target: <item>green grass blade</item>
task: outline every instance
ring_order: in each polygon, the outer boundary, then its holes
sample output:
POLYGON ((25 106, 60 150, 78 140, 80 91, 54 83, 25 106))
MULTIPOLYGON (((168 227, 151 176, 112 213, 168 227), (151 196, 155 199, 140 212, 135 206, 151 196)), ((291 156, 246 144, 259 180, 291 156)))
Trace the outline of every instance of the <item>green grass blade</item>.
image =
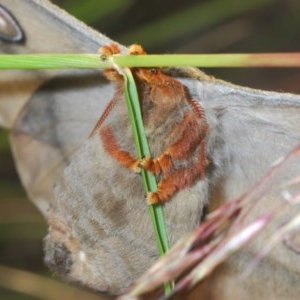
MULTIPOLYGON (((300 51, 293 53, 267 53, 245 54, 182 54, 142 55, 117 55, 112 57, 113 63, 121 67, 145 67, 168 66, 176 67, 185 66, 210 67, 300 67, 300 51)), ((0 69, 53 69, 76 68, 83 68, 87 69, 92 68, 104 68, 113 67, 111 60, 107 61, 101 61, 98 54, 31 54, 27 55, 0 55, 0 69)))
MULTIPOLYGON (((139 102, 138 95, 136 88, 134 79, 129 68, 124 68, 124 86, 125 96, 129 112, 137 153, 139 160, 145 156, 150 156, 150 151, 144 129, 139 102)), ((167 233, 164 220, 163 209, 161 205, 149 205, 149 211, 154 229, 157 245, 159 252, 161 256, 167 252, 169 248, 167 233)), ((145 192, 155 191, 157 187, 156 180, 155 176, 147 171, 142 169, 142 179, 145 192)), ((171 291, 173 283, 168 283, 165 287, 165 292, 168 293, 171 291)))
POLYGON ((82 68, 86 69, 91 68, 105 68, 109 67, 109 64, 100 60, 99 58, 99 54, 31 54, 21 55, 9 54, 0 55, 0 69, 51 69, 82 68))
MULTIPOLYGON (((149 156, 151 155, 150 151, 145 134, 139 103, 138 96, 133 76, 131 75, 131 71, 126 67, 124 74, 125 95, 130 116, 138 158, 140 159, 145 156, 149 156)), ((155 219, 159 222, 155 228, 156 233, 158 233, 158 243, 159 251, 161 255, 165 253, 168 249, 168 243, 166 231, 165 227, 163 223, 163 213, 161 205, 150 205, 149 207, 150 211, 154 210, 155 219), (159 224, 162 224, 164 228, 160 228, 159 224)), ((142 177, 144 186, 146 192, 155 191, 157 187, 156 184, 156 179, 154 175, 142 169, 142 177)))
POLYGON ((114 62, 119 66, 136 67, 150 67, 169 66, 173 67, 186 66, 211 67, 300 67, 300 52, 295 53, 268 53, 246 54, 184 54, 140 55, 127 55, 129 56, 122 55, 113 57, 114 62))

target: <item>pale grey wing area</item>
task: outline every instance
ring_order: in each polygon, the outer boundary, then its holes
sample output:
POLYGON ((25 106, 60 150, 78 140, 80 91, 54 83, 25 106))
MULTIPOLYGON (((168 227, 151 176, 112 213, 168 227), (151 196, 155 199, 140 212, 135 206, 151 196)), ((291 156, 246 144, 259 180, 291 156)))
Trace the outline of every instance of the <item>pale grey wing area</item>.
POLYGON ((213 147, 212 151, 216 151, 216 163, 222 166, 222 177, 224 181, 224 190, 226 199, 231 199, 237 197, 249 187, 263 176, 277 160, 284 156, 300 143, 300 96, 291 94, 262 91, 225 85, 217 82, 212 90, 211 96, 219 92, 219 95, 211 101, 207 98, 203 105, 209 110, 213 108, 214 101, 216 114, 219 124, 215 133, 216 139, 223 143, 223 148, 222 153, 218 153, 218 147, 213 147), (217 136, 219 131, 220 137, 217 136))
MULTIPOLYGON (((186 79, 181 79, 189 88, 193 96, 200 101, 204 108, 211 128, 208 146, 213 165, 210 202, 213 207, 234 199, 246 192, 268 172, 274 163, 293 149, 300 143, 300 96, 291 94, 262 91, 232 85, 218 80, 212 81, 202 80, 194 81, 186 79)), ((233 257, 219 268, 207 282, 205 298, 214 299, 298 299, 300 290, 298 284, 300 277, 300 265, 299 254, 283 243, 279 243, 261 262, 250 277, 241 278, 244 269, 255 257, 268 242, 270 236, 276 232, 280 226, 291 220, 292 216, 299 212, 299 206, 287 205, 251 245, 233 257), (267 286, 261 285, 264 281, 267 286)), ((298 153, 293 165, 287 167, 274 182, 268 182, 272 187, 250 212, 245 221, 247 223, 256 218, 275 209, 284 200, 282 187, 287 183, 289 179, 299 178, 300 158, 298 153)), ((294 187, 295 192, 300 191, 299 181, 294 187)))
MULTIPOLYGON (((46 0, 41 1, 37 0, 2 0, 0 4, 5 9, 13 15, 23 30, 25 37, 22 42, 16 43, 4 41, 0 39, 0 53, 14 54, 45 53, 96 53, 101 45, 113 42, 103 35, 93 30, 46 0)), ((44 70, 36 71, 20 71, 16 70, 12 71, 1 71, 0 82, 0 126, 11 127, 19 112, 35 89, 39 86, 46 80, 58 73, 58 71, 48 71, 44 70)), ((0 27, 0 31, 6 28, 0 27)))
POLYGON ((45 215, 52 198, 53 188, 54 183, 63 170, 69 163, 72 155, 82 143, 83 141, 87 139, 97 121, 101 115, 107 103, 112 97, 112 87, 106 83, 99 72, 89 72, 73 71, 73 73, 66 72, 65 74, 61 73, 54 78, 44 83, 33 95, 25 105, 11 131, 11 140, 13 152, 19 173, 23 183, 30 197, 45 215))
MULTIPOLYGON (((112 89, 103 78, 99 70, 70 70, 56 71, 52 70, 26 71, 1 71, 0 82, 0 125, 11 129, 11 141, 17 166, 21 179, 31 198, 41 211, 45 214, 52 195, 53 181, 69 161, 70 153, 76 149, 83 140, 87 138, 97 119, 112 96, 112 89)), ((29 0, 2 0, 1 5, 11 13, 18 22, 26 35, 24 41, 19 43, 9 43, 0 40, 0 53, 97 53, 98 47, 112 42, 111 40, 90 28, 47 1, 29 0)))
POLYGON ((189 89, 193 97, 199 100, 205 111, 210 127, 210 135, 208 143, 208 152, 212 159, 216 183, 222 190, 219 196, 223 198, 221 202, 237 197, 264 175, 274 162, 293 149, 300 141, 300 96, 286 93, 280 93, 257 90, 233 85, 219 80, 201 80, 181 79, 189 89))

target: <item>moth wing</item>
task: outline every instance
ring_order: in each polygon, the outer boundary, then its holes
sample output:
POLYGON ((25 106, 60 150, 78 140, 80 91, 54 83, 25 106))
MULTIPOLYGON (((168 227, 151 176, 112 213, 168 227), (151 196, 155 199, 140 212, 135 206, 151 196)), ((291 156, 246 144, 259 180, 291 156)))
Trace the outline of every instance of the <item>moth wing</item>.
MULTIPOLYGON (((50 202, 54 180, 69 161, 71 155, 85 138, 86 139, 107 103, 112 98, 112 89, 103 78, 99 70, 46 70, 30 71, 9 70, 1 71, 0 82, 0 125, 11 129, 11 141, 16 164, 22 181, 31 199, 45 215, 50 202)), ((47 1, 29 0, 20 1, 14 0, 2 0, 1 5, 13 15, 23 30, 25 35, 23 42, 17 43, 10 43, 0 40, 0 52, 5 53, 96 53, 100 46, 113 42, 111 40, 90 28, 47 1)))
MULTIPOLYGON (((295 148, 300 142, 300 96, 286 93, 280 93, 264 91, 235 86, 221 82, 214 82, 213 86, 208 86, 208 90, 207 97, 203 104, 206 110, 213 112, 212 115, 217 120, 213 139, 215 144, 212 150, 216 154, 211 154, 216 157, 216 163, 220 164, 222 171, 221 180, 225 199, 232 199, 239 196, 257 182, 264 176, 277 161, 282 158, 295 148)), ((290 168, 291 174, 296 175, 297 168, 290 168)), ((300 168, 299 160, 296 161, 300 168)))
POLYGON ((300 143, 300 96, 287 93, 280 93, 253 89, 234 85, 220 80, 212 79, 195 80, 179 78, 189 89, 192 96, 199 101, 205 111, 210 128, 210 135, 208 143, 208 152, 212 159, 217 184, 222 186, 222 193, 218 196, 222 197, 222 202, 239 196, 248 189, 264 175, 276 161, 285 155, 300 143))
POLYGON ((299 208, 294 205, 287 205, 278 211, 279 205, 287 201, 286 196, 299 195, 300 189, 299 175, 300 165, 300 96, 286 93, 269 92, 236 86, 217 80, 202 80, 194 81, 186 79, 182 81, 189 87, 192 94, 204 107, 211 131, 208 144, 209 154, 213 162, 213 168, 215 173, 211 187, 212 194, 210 200, 212 207, 237 198, 247 192, 249 201, 257 201, 256 206, 249 204, 246 218, 243 224, 248 224, 264 214, 277 210, 276 217, 250 245, 230 259, 228 263, 223 264, 210 279, 208 286, 216 286, 215 291, 209 290, 210 297, 221 299, 259 299, 279 299, 283 298, 298 299, 299 289, 295 288, 294 282, 300 279, 299 271, 300 267, 299 260, 298 245, 296 241, 299 236, 299 230, 289 241, 289 248, 283 242, 276 246, 258 265, 252 275, 239 281, 239 279, 244 269, 254 260, 256 256, 283 224, 289 222, 295 214, 299 214, 299 208), (289 153, 293 153, 292 158, 283 160, 283 167, 270 174, 270 170, 289 153), (261 282, 267 282, 268 287, 275 286, 279 288, 275 291, 268 289, 260 289, 261 282), (231 290, 235 290, 234 296, 231 290))

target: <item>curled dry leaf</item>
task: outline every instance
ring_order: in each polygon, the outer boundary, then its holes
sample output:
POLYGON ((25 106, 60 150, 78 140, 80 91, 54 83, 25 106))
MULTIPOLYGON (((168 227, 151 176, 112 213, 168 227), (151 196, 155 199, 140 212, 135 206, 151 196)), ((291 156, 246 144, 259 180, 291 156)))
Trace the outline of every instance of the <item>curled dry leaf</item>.
MULTIPOLYGON (((138 175, 120 165, 106 150, 98 134, 89 135, 114 93, 114 87, 102 76, 100 71, 1 71, 0 84, 0 124, 11 129, 11 144, 20 177, 31 199, 44 215, 50 226, 50 232, 46 242, 46 258, 55 258, 60 270, 66 277, 80 282, 95 289, 119 294, 127 287, 155 261, 157 253, 150 222, 138 175)), ((175 193, 165 205, 165 211, 167 227, 172 244, 195 227, 202 217, 204 204, 209 203, 211 210, 246 192, 269 169, 271 164, 287 153, 300 142, 300 96, 296 95, 255 90, 236 86, 210 77, 195 69, 163 69, 163 75, 179 83, 203 110, 209 128, 206 135, 205 152, 209 165, 196 184, 175 193)), ((277 219, 252 243, 223 264, 191 297, 209 299, 298 299, 299 291, 300 267, 299 255, 281 243, 261 261, 254 274, 236 284, 237 280, 247 264, 265 244, 268 237, 277 230, 278 226, 290 220, 298 211, 288 206, 277 219)), ((11 12, 23 30, 26 38, 18 45, 2 41, 0 50, 4 53, 96 52, 100 46, 111 44, 111 40, 95 32, 46 1, 30 0, 2 0, 0 4, 11 12)), ((126 147, 130 153, 134 153, 130 139, 130 129, 121 106, 112 110, 105 121, 118 129, 117 141, 126 147)), ((276 208, 281 198, 280 194, 272 193, 262 197, 255 207, 247 206, 249 212, 243 216, 243 222, 256 218, 276 208)), ((157 153, 164 148, 161 140, 151 140, 164 126, 159 126, 153 131, 148 132, 150 145, 157 153)), ((182 121, 182 112, 177 106, 170 116, 161 114, 172 126, 174 118, 182 121)), ((286 177, 299 169, 299 160, 294 167, 286 171, 286 177)), ((122 93, 118 96, 121 104, 123 97, 122 93)), ((152 86, 147 83, 141 89, 152 86)), ((161 139, 167 133, 162 132, 161 139)))

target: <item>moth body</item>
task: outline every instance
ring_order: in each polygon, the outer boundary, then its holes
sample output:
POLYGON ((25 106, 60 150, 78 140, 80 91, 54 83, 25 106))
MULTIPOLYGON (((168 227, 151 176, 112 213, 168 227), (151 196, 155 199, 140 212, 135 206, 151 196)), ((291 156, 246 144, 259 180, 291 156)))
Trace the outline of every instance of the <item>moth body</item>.
MULTIPOLYGON (((138 165, 158 176, 158 186, 157 191, 148 194, 148 202, 152 203, 165 202, 175 193, 194 184, 200 177, 204 178, 205 169, 207 165, 206 152, 206 138, 209 130, 202 107, 198 102, 191 98, 187 88, 174 78, 165 74, 158 68, 145 69, 135 68, 132 73, 136 79, 144 124, 153 158, 148 157, 139 162, 134 153, 128 151, 122 146, 130 141, 133 145, 133 140, 128 138, 124 142, 121 137, 125 132, 124 128, 130 127, 124 100, 117 100, 120 96, 124 99, 123 80, 115 70, 110 69, 105 72, 107 78, 116 82, 116 90, 114 101, 123 111, 118 113, 118 124, 109 124, 100 129, 100 136, 107 153, 112 156, 122 165, 136 172, 140 171, 138 165), (123 122, 121 118, 126 119, 127 127, 123 122)), ((145 54, 144 50, 139 45, 134 45, 129 48, 129 54, 145 54)), ((118 53, 116 46, 112 44, 111 49, 107 46, 102 48, 103 55, 118 53)), ((100 120, 105 120, 101 116, 100 120)))

